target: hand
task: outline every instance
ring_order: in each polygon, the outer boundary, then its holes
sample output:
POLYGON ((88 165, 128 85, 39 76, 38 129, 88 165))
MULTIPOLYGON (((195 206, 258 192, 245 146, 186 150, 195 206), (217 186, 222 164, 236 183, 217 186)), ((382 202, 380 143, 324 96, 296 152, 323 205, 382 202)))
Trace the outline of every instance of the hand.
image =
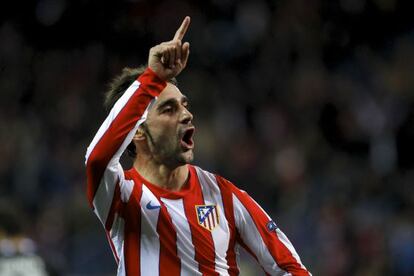
POLYGON ((190 46, 188 42, 182 43, 182 40, 187 30, 190 23, 190 17, 186 16, 181 25, 176 32, 173 39, 170 41, 162 43, 151 48, 149 52, 148 66, 162 79, 166 81, 172 78, 177 76, 186 66, 189 55, 189 48, 190 46))

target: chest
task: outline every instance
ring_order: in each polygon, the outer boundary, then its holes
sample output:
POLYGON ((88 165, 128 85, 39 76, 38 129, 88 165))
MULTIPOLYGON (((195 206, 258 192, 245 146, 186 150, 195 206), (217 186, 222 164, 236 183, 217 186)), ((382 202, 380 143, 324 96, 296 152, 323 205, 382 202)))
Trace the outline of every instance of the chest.
POLYGON ((177 244, 178 250, 191 252, 196 248, 208 251, 214 250, 217 254, 225 256, 225 252, 220 252, 219 248, 227 248, 232 230, 225 215, 223 203, 221 199, 221 195, 213 190, 206 188, 195 189, 181 197, 177 196, 168 197, 164 197, 152 191, 143 184, 140 197, 134 197, 132 200, 136 201, 137 213, 141 217, 139 226, 142 238, 151 241, 167 242, 172 241, 177 244))

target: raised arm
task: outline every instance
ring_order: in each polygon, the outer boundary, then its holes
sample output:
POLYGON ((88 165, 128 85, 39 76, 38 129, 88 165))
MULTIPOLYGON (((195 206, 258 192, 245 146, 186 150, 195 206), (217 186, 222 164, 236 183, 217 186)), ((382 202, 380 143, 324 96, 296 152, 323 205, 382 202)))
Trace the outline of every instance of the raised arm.
POLYGON ((106 225, 111 206, 117 206, 114 201, 127 201, 131 188, 129 184, 124 181, 124 173, 119 161, 122 154, 131 141, 139 126, 145 121, 147 113, 153 102, 166 86, 166 81, 176 76, 185 68, 189 54, 189 42, 182 43, 182 39, 190 23, 190 18, 186 17, 172 40, 155 46, 149 50, 148 67, 138 79, 134 81, 115 104, 93 139, 86 152, 87 196, 91 206, 103 224, 106 225))
POLYGON ((190 46, 188 42, 182 43, 182 40, 189 26, 190 22, 190 17, 187 16, 183 21, 181 25, 176 32, 173 39, 167 42, 164 42, 151 48, 149 53, 148 66, 162 79, 166 81, 178 75, 185 67, 187 63, 189 55, 189 48, 190 46))

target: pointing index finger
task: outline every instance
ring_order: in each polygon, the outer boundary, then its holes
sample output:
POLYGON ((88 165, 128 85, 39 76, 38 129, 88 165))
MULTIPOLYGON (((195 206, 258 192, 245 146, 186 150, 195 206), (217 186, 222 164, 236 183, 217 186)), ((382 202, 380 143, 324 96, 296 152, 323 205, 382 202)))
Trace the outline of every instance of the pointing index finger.
POLYGON ((183 21, 181 25, 174 35, 174 39, 172 40, 182 40, 187 30, 190 23, 190 17, 188 16, 186 16, 183 21))

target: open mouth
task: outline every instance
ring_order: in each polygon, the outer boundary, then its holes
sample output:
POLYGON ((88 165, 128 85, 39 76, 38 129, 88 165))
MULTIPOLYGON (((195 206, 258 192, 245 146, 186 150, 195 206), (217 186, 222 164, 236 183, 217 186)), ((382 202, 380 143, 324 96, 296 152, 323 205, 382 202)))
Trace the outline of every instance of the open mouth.
POLYGON ((181 146, 182 146, 184 150, 188 150, 193 148, 194 146, 193 136, 196 128, 192 127, 184 131, 183 135, 181 139, 181 146))

